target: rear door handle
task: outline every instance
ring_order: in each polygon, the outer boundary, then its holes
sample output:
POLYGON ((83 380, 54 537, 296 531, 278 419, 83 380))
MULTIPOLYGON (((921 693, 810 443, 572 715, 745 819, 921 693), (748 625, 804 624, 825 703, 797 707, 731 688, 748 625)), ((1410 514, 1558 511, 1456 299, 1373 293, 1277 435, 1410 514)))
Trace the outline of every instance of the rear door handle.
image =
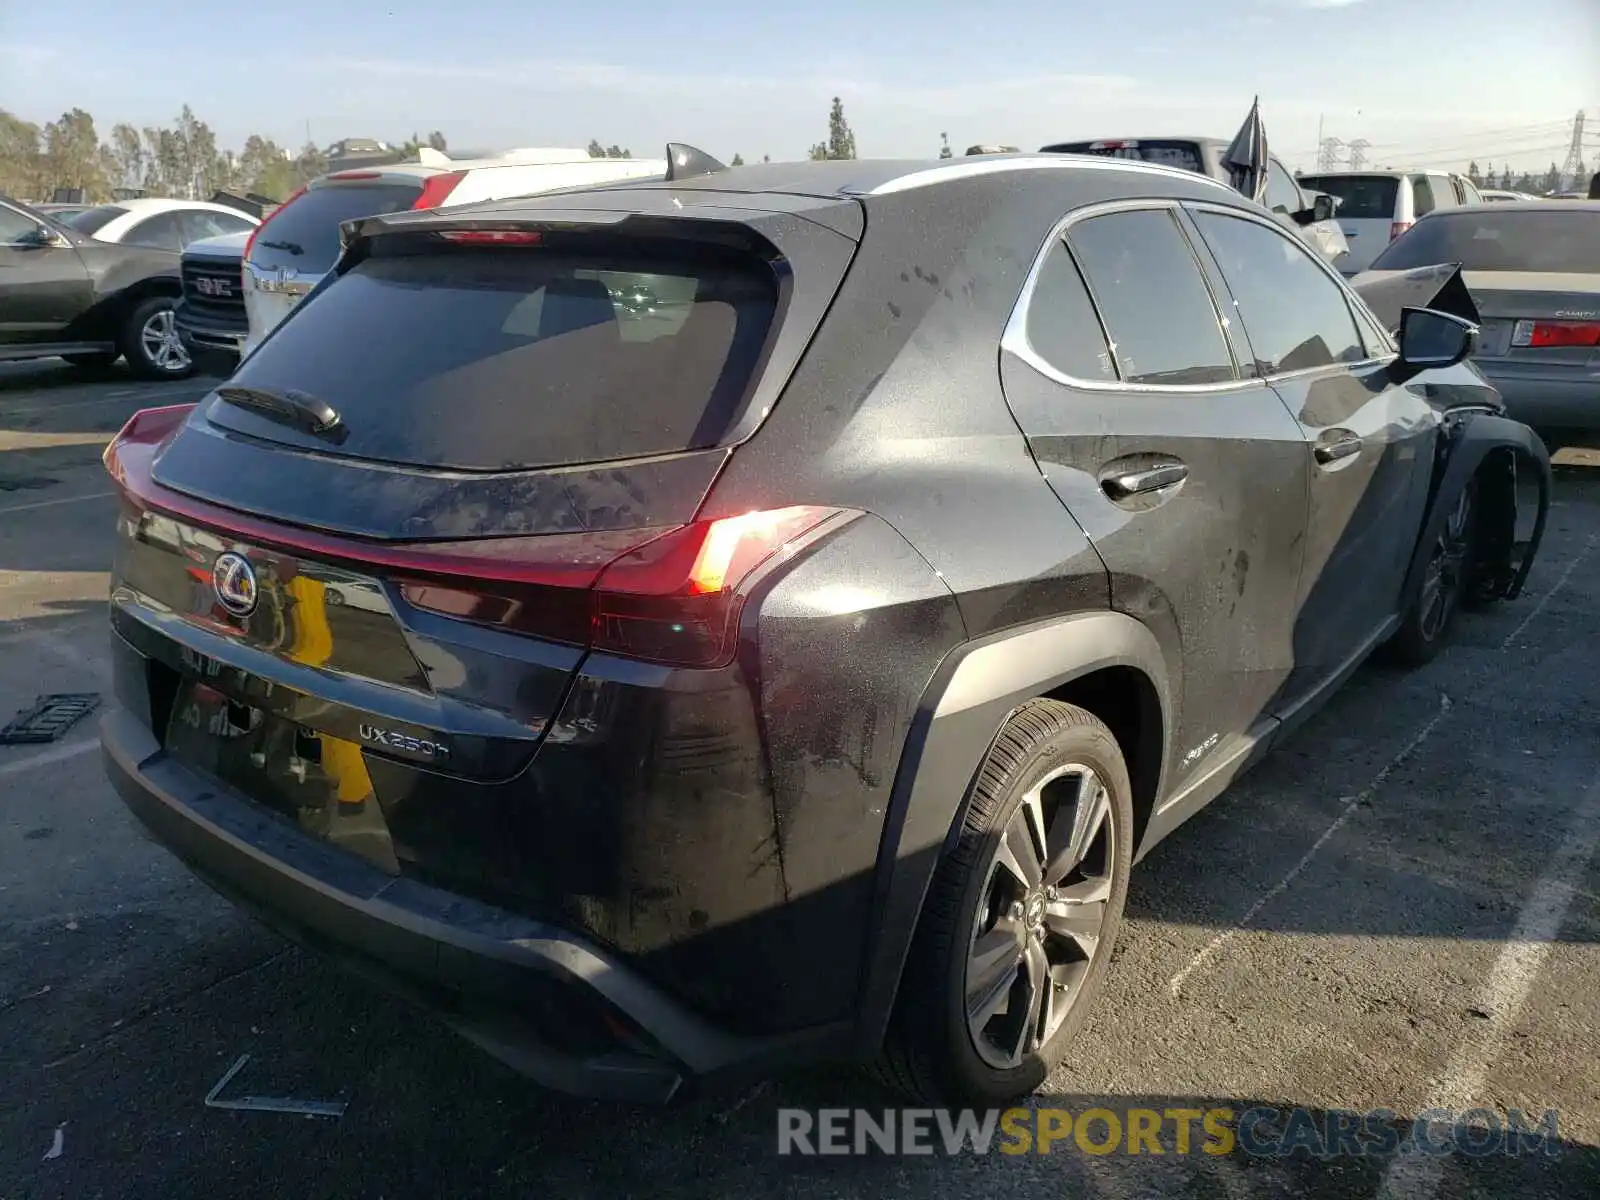
POLYGON ((1144 469, 1130 471, 1109 476, 1102 480, 1102 485, 1112 498, 1118 500, 1141 494, 1149 493, 1177 484, 1187 478, 1189 468, 1181 463, 1168 463, 1144 469))
POLYGON ((1324 435, 1313 447, 1313 454, 1319 464, 1331 464, 1360 453, 1363 447, 1362 438, 1348 431, 1340 430, 1324 435))

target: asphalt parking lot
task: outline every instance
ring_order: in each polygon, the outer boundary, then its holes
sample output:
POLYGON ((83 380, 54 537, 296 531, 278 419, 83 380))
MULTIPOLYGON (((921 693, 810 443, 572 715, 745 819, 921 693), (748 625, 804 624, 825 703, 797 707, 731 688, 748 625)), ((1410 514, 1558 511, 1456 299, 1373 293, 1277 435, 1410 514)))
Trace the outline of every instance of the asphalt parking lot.
MULTIPOLYGON (((1600 454, 1565 452, 1547 545, 1523 599, 1465 620, 1444 657, 1415 674, 1368 667, 1295 739, 1152 855, 1136 875, 1116 966, 1072 1057, 1038 1102, 1070 1108, 1392 1110, 1403 1127, 1428 1108, 1557 1111, 1559 1139, 1540 1154, 1423 1158, 1085 1153, 1067 1141, 1047 1155, 779 1158, 776 1109, 892 1104, 853 1075, 826 1072, 644 1113, 545 1095, 399 1003, 293 949, 233 911, 140 835, 104 781, 87 721, 53 746, 0 750, 0 1197, 341 1196, 863 1196, 1480 1198, 1600 1196, 1600 637, 1600 454), (203 1097, 243 1053, 236 1091, 347 1101, 338 1120, 211 1109, 203 1097)), ((117 369, 89 377, 55 364, 0 366, 0 722, 44 691, 108 691, 104 602, 113 506, 98 460, 104 442, 136 408, 198 398, 205 385, 139 385, 117 369)))

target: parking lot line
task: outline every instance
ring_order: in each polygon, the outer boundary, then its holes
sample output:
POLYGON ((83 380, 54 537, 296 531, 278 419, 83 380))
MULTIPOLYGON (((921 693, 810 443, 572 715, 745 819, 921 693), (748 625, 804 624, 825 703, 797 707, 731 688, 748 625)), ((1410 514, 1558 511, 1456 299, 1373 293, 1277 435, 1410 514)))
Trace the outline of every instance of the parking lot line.
MULTIPOLYGON (((1517 923, 1479 995, 1477 1009, 1490 1015, 1488 1021, 1475 1023, 1468 1038, 1458 1047, 1443 1074, 1434 1083, 1419 1113, 1442 1108, 1458 1113, 1469 1107, 1480 1093, 1488 1073, 1524 1005, 1562 927, 1570 905, 1600 843, 1600 781, 1587 790, 1552 859, 1520 911, 1517 923)), ((1437 1194, 1444 1167, 1444 1158, 1434 1154, 1411 1153, 1395 1159, 1386 1173, 1375 1200, 1429 1200, 1437 1194)))
POLYGON ((0 764, 0 779, 21 774, 33 769, 48 766, 80 756, 97 748, 99 744, 98 739, 89 739, 60 745, 28 757, 0 764))
POLYGON ((1567 584, 1576 569, 1586 558, 1597 542, 1595 535, 1591 534, 1586 540, 1582 548, 1567 566, 1552 588, 1541 597, 1537 603, 1501 644, 1500 650, 1506 650, 1518 639, 1529 625, 1543 610, 1550 600, 1554 598, 1567 584))
POLYGON ((35 510, 78 502, 107 498, 116 495, 114 491, 104 491, 85 495, 61 498, 16 505, 0 507, 0 515, 11 513, 35 510))
POLYGON ((1261 910, 1290 886, 1327 843, 1346 823, 1362 804, 1372 798, 1392 773, 1413 755, 1431 736, 1450 711, 1451 703, 1447 695, 1441 694, 1438 711, 1398 753, 1385 764, 1364 789, 1346 799, 1337 817, 1280 881, 1258 898, 1235 924, 1216 936, 1182 969, 1169 980, 1169 993, 1175 997, 1179 995, 1185 982, 1196 970, 1212 961, 1224 947, 1242 933, 1261 910))

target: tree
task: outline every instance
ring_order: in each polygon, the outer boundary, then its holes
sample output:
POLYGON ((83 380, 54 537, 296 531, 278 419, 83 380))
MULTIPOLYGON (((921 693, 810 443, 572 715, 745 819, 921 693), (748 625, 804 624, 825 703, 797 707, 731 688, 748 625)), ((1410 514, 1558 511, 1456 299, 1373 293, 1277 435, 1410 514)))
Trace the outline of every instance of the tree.
POLYGON ((447 153, 447 144, 445 136, 439 130, 434 130, 429 133, 427 139, 427 143, 429 147, 441 153, 447 153))
POLYGON ((941 141, 941 147, 938 156, 940 160, 953 158, 953 152, 949 143, 948 134, 942 131, 940 135, 941 141))
POLYGON ((606 151, 597 140, 591 139, 587 149, 589 156, 593 158, 602 158, 606 157, 606 151))
POLYGON ((604 157, 615 159, 631 159, 631 150, 621 148, 615 144, 606 149, 604 157))
POLYGON ((745 161, 742 157, 742 155, 736 152, 729 165, 736 167, 745 165, 745 161))
POLYGON ((113 167, 109 174, 113 188, 139 189, 144 185, 147 168, 147 157, 145 145, 137 128, 126 123, 119 123, 113 127, 107 147, 113 167))
POLYGON ((1544 178, 1544 192, 1551 193, 1561 190, 1563 182, 1563 177, 1560 167, 1552 161, 1544 178))
POLYGON ((763 154, 762 163, 771 163, 770 155, 763 154))
POLYGON ((23 120, 4 110, 0 110, 0 193, 21 199, 39 199, 41 188, 39 181, 40 171, 41 131, 37 125, 23 120))
POLYGON ((1467 175, 1470 181, 1476 186, 1482 186, 1483 182, 1483 177, 1480 171, 1478 162, 1474 160, 1469 164, 1467 175))
POLYGON ((857 156, 856 142, 853 132, 845 118, 840 98, 836 96, 832 100, 829 118, 829 132, 827 142, 813 145, 808 156, 814 160, 854 160, 857 156))
POLYGON ((109 199, 109 185, 104 175, 98 137, 92 116, 82 109, 75 108, 44 127, 43 133, 42 174, 40 192, 45 199, 54 188, 83 188, 92 199, 109 199))

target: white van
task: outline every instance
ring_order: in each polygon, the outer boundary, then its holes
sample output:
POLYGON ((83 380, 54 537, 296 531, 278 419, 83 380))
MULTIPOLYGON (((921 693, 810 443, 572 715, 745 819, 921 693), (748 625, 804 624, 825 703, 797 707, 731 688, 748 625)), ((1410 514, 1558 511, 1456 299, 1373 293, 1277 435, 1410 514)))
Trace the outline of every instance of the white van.
POLYGON ((666 159, 593 158, 584 149, 538 148, 515 150, 494 158, 458 161, 424 147, 418 161, 338 170, 317 178, 292 195, 257 228, 244 249, 242 288, 249 329, 242 352, 248 355, 335 264, 340 250, 340 224, 346 220, 410 209, 452 207, 480 201, 535 194, 570 187, 595 186, 629 179, 665 177, 666 159))
POLYGON ((1340 201, 1335 218, 1350 245, 1348 255, 1337 262, 1338 269, 1348 277, 1365 270, 1390 242, 1411 227, 1418 218, 1434 210, 1483 203, 1481 194, 1466 176, 1442 171, 1411 172, 1383 170, 1379 171, 1345 171, 1299 176, 1300 186, 1331 194, 1340 201))

